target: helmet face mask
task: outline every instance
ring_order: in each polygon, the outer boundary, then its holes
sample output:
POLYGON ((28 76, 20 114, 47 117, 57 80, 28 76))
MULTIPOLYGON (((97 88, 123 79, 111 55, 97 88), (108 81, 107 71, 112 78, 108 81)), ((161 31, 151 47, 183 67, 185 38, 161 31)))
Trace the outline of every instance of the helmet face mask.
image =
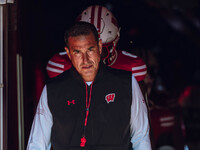
POLYGON ((78 16, 77 21, 83 21, 91 23, 96 27, 99 34, 99 38, 102 40, 103 48, 107 50, 102 57, 105 59, 109 57, 110 53, 112 53, 115 49, 120 36, 120 29, 118 26, 117 20, 116 19, 110 11, 106 8, 102 6, 96 5, 92 6, 90 6, 87 8, 78 16), (107 52, 107 56, 106 54, 107 52))

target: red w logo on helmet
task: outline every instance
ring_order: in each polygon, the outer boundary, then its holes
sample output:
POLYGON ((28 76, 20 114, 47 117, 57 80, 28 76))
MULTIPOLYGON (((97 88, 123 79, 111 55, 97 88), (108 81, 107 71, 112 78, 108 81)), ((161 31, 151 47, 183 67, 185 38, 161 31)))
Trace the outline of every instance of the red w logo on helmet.
POLYGON ((115 97, 115 93, 109 93, 111 94, 107 94, 105 97, 106 102, 107 100, 107 103, 114 102, 115 97))

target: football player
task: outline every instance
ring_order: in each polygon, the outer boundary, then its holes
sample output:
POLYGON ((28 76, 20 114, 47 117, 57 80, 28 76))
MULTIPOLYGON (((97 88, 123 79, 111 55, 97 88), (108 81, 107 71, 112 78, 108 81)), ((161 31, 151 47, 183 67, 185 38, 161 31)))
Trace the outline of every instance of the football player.
MULTIPOLYGON (((120 28, 118 24, 117 20, 111 11, 110 11, 105 7, 97 5, 93 5, 95 6, 90 6, 83 11, 82 12, 77 18, 76 21, 83 21, 88 22, 94 24, 97 29, 99 34, 99 38, 102 40, 103 46, 103 50, 102 59, 104 63, 110 67, 124 70, 131 71, 135 77, 137 81, 143 81, 145 77, 147 72, 147 68, 146 65, 143 60, 139 57, 128 52, 124 50, 118 50, 116 49, 118 41, 120 37, 120 28)), ((46 69, 50 78, 54 77, 71 68, 72 64, 68 57, 66 52, 64 51, 65 52, 60 52, 54 55, 48 62, 46 69)))

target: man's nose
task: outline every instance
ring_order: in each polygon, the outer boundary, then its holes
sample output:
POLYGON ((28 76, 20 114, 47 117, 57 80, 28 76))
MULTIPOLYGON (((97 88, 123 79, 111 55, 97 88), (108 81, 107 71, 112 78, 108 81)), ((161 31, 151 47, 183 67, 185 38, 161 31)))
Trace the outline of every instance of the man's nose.
POLYGON ((84 62, 88 62, 89 58, 89 55, 86 53, 84 53, 83 56, 83 60, 84 62))

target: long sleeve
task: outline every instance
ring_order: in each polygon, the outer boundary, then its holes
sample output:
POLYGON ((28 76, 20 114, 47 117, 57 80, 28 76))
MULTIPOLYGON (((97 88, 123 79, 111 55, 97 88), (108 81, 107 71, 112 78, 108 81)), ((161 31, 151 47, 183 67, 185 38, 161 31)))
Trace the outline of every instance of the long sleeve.
POLYGON ((51 132, 51 128, 53 123, 52 120, 52 116, 47 103, 47 90, 46 85, 43 89, 39 102, 37 108, 35 116, 33 122, 31 130, 27 147, 27 150, 50 150, 51 145, 50 140, 51 132))
POLYGON ((149 135, 149 125, 147 108, 145 103, 144 98, 137 82, 133 75, 132 78, 132 96, 131 115, 130 123, 131 129, 131 141, 133 149, 134 150, 151 150, 151 145, 149 135))

